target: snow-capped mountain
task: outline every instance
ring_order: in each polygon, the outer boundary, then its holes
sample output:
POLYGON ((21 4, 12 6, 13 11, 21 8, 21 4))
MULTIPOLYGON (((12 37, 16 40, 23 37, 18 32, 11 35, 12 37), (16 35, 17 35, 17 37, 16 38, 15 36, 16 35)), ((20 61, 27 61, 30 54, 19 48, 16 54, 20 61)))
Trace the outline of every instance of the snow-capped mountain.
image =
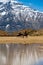
POLYGON ((0 30, 10 31, 14 31, 22 29, 30 28, 34 29, 38 29, 43 28, 43 12, 40 12, 31 8, 20 3, 16 1, 10 1, 5 3, 1 2, 0 3, 0 30))

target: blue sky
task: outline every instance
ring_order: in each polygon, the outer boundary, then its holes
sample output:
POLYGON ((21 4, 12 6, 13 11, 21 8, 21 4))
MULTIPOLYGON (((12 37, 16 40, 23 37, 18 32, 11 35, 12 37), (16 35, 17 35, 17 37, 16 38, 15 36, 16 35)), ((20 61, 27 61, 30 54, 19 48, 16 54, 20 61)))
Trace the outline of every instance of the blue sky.
POLYGON ((32 7, 34 9, 36 9, 40 11, 43 11, 43 0, 18 0, 21 2, 25 5, 32 7))
MULTIPOLYGON (((16 0, 24 4, 25 5, 29 6, 34 9, 36 9, 40 11, 43 11, 43 0, 16 0)), ((2 1, 5 2, 10 0, 0 0, 0 2, 2 1)))

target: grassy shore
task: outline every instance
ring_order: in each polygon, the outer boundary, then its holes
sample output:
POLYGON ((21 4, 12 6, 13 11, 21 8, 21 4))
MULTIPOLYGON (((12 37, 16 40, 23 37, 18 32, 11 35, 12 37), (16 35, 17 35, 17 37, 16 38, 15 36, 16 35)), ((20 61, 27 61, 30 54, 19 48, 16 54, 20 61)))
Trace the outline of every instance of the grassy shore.
POLYGON ((43 36, 34 36, 22 37, 7 37, 3 36, 5 37, 0 37, 0 44, 4 44, 8 43, 8 44, 12 43, 17 44, 26 44, 39 43, 43 43, 43 36))

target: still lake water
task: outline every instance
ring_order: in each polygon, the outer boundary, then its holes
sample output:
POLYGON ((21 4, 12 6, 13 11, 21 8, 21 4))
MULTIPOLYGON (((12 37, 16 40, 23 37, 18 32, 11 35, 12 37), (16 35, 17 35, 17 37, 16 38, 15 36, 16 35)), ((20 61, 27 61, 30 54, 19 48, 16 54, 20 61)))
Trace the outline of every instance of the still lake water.
POLYGON ((28 44, 25 45, 21 44, 0 44, 0 65, 43 65, 43 44, 30 44, 32 45, 28 44))

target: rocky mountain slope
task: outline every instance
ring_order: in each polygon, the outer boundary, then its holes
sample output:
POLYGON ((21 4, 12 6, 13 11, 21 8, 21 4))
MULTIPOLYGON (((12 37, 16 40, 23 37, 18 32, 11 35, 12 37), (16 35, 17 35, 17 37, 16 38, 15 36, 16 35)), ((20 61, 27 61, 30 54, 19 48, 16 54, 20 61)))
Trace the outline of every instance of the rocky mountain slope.
POLYGON ((17 31, 18 30, 30 28, 35 29, 39 29, 43 28, 43 12, 40 12, 31 8, 28 6, 26 6, 16 1, 11 1, 4 3, 5 2, 0 2, 0 30, 4 30, 8 32, 17 31))

